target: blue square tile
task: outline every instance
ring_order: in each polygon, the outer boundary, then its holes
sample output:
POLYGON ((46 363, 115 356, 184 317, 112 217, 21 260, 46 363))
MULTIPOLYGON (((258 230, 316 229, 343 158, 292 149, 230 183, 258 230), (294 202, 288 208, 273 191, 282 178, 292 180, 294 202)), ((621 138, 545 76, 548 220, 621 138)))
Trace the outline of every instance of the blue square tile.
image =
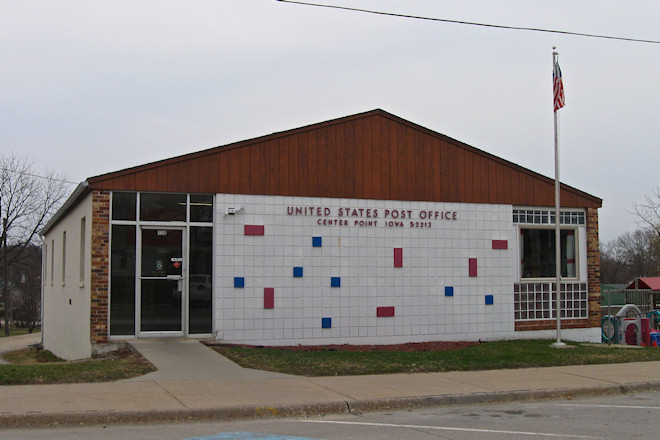
POLYGON ((234 277, 234 287, 237 288, 244 288, 245 282, 245 281, 244 277, 234 277))
POLYGON ((313 247, 322 247, 322 237, 313 237, 313 247))
POLYGON ((331 287, 341 287, 341 278, 339 277, 331 277, 331 287))
POLYGON ((322 319, 322 328, 330 328, 332 327, 331 318, 329 317, 325 317, 323 318, 322 319))
POLYGON ((486 295, 485 298, 485 303, 486 305, 490 305, 494 304, 494 296, 492 295, 486 295))
POLYGON ((294 267, 293 270, 293 277, 303 277, 303 267, 294 267))
POLYGON ((454 287, 452 286, 445 286, 445 296, 453 296, 454 294, 454 287))

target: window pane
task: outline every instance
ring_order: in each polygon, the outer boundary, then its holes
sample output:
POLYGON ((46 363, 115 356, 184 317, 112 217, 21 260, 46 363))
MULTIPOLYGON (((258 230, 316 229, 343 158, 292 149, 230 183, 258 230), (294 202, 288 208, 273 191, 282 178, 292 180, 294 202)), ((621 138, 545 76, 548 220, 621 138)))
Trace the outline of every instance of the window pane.
MULTIPOLYGON (((550 278, 556 276, 555 253, 555 229, 522 229, 521 239, 522 243, 521 252, 522 278, 550 278)), ((564 277, 576 277, 575 235, 573 230, 561 230, 560 236, 561 242, 561 275, 564 277)))
POLYGON ((140 198, 140 220, 147 221, 186 221, 186 194, 169 194, 147 193, 141 193, 140 198))
POLYGON ((181 316, 182 312, 181 295, 177 280, 161 279, 141 279, 141 305, 140 330, 144 332, 153 331, 181 331, 181 316))
POLYGON ((213 263, 212 240, 212 233, 213 229, 209 227, 190 227, 190 234, 189 295, 189 334, 195 334, 212 333, 212 267, 213 263))
POLYGON ((183 267, 182 236, 182 230, 174 229, 142 229, 141 267, 141 276, 146 277, 154 277, 181 276, 183 267))
POLYGON ((112 220, 136 220, 136 193, 120 192, 112 192, 112 220))
POLYGON ((110 335, 135 335, 135 260, 136 256, 135 239, 135 226, 129 225, 112 225, 111 264, 110 335))
POLYGON ((213 218, 213 196, 209 195, 190 195, 190 222, 212 222, 213 218))

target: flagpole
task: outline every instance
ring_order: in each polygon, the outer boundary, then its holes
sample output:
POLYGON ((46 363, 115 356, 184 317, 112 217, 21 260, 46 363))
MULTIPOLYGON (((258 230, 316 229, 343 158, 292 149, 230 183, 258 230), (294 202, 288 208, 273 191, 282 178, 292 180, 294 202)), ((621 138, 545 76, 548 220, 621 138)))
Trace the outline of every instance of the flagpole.
MULTIPOLYGON (((554 145, 555 167, 555 255, 556 281, 556 342, 551 344, 556 347, 561 347, 566 345, 561 339, 561 302, 560 298, 561 294, 561 262, 560 209, 560 184, 559 161, 558 123, 557 108, 553 101, 554 113, 554 145)), ((558 52, 555 51, 556 47, 553 46, 553 73, 557 70, 556 66, 557 62, 558 52)), ((553 89, 553 96, 556 92, 554 86, 553 89)))

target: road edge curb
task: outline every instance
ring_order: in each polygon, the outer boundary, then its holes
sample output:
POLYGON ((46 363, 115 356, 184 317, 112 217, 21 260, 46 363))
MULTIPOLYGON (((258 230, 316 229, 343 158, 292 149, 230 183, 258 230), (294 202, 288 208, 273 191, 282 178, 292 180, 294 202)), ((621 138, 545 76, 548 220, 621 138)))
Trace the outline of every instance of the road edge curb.
POLYGON ((548 400, 552 399, 584 397, 612 394, 625 394, 637 392, 660 391, 660 382, 641 382, 637 383, 604 385, 593 387, 488 392, 467 394, 438 395, 386 398, 290 405, 275 405, 271 406, 253 405, 222 408, 167 410, 120 411, 97 411, 83 412, 8 414, 0 415, 0 429, 69 426, 112 425, 117 424, 194 421, 213 420, 217 421, 279 417, 317 417, 333 414, 359 414, 373 411, 412 408, 489 404, 519 401, 548 400))

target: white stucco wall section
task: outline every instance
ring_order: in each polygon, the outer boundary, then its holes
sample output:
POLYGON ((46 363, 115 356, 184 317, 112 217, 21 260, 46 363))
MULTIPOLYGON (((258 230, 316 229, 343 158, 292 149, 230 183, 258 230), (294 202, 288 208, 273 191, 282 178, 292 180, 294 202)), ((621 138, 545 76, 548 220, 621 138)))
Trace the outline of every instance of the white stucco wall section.
POLYGON ((46 268, 46 278, 44 282, 43 308, 44 320, 42 331, 43 332, 44 348, 51 351, 56 355, 67 360, 91 357, 90 324, 91 245, 92 199, 91 194, 83 200, 55 226, 45 235, 45 242, 48 247, 47 259, 44 263, 46 268), (84 280, 80 280, 81 262, 81 221, 85 217, 84 248, 84 280), (63 255, 63 237, 66 230, 66 255, 64 259, 66 265, 63 279, 62 275, 63 255))
POLYGON ((476 340, 514 332, 512 287, 517 273, 515 241, 511 205, 497 205, 234 195, 216 195, 214 320, 217 338, 229 342, 269 345, 298 344, 383 343, 435 340, 476 340), (274 288, 274 309, 264 309, 264 288, 274 288), (377 317, 378 307, 394 307, 394 317, 377 317), (263 235, 245 235, 245 225, 263 227, 263 235), (402 248, 403 267, 394 267, 394 248, 402 248), (469 276, 470 259, 477 260, 477 276, 469 276), (506 249, 494 249, 493 240, 505 240, 506 249), (303 277, 293 277, 293 267, 303 267, 303 277), (331 277, 340 277, 340 287, 331 287, 331 277), (313 247, 313 237, 321 237, 322 247, 313 247), (244 280, 244 287, 234 287, 235 277, 244 280), (295 207, 308 208, 303 215, 295 215, 295 207), (323 318, 330 318, 331 326, 323 329, 323 318), (237 211, 235 215, 225 215, 229 207, 237 211), (446 287, 453 287, 453 296, 449 296, 446 287), (437 212, 450 219, 435 218, 437 212))

